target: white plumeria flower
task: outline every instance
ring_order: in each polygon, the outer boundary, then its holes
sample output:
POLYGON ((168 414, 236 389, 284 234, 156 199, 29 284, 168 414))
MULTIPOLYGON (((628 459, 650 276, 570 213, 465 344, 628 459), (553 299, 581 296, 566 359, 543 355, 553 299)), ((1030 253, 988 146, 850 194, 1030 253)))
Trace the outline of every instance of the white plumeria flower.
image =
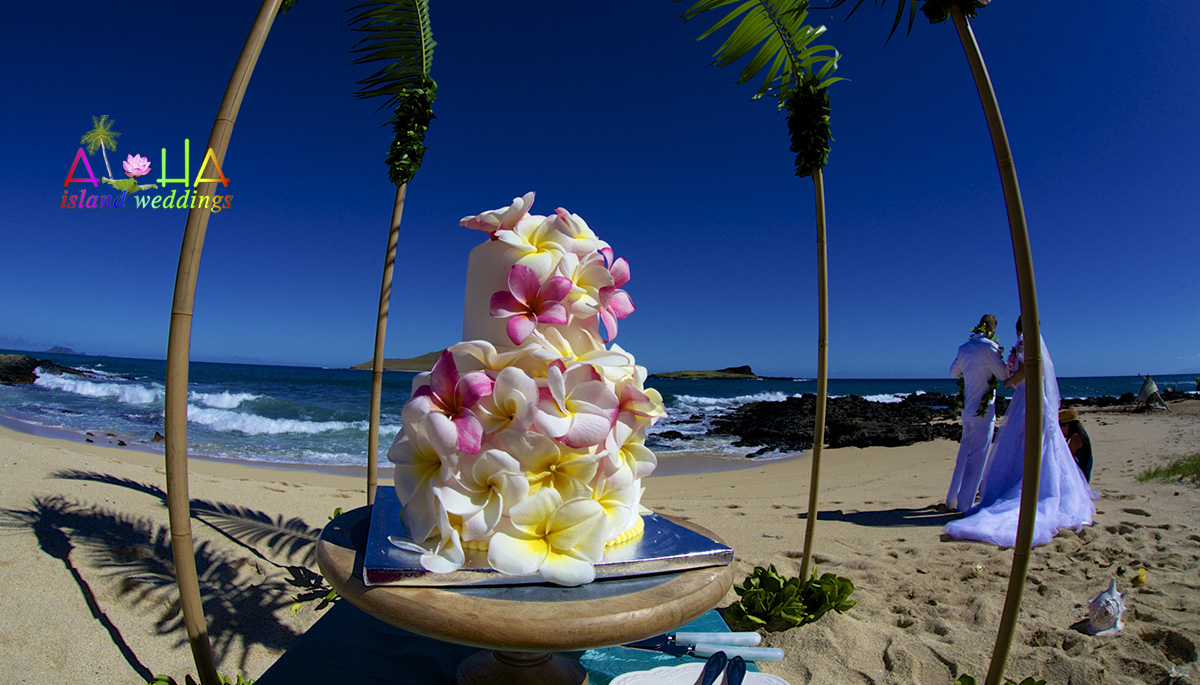
POLYGON ((657 466, 657 459, 654 453, 644 445, 645 437, 645 428, 638 428, 635 423, 619 420, 614 425, 605 443, 610 464, 617 469, 627 467, 633 472, 634 478, 639 479, 649 476, 657 466))
POLYGON ((607 243, 599 239, 595 233, 579 215, 571 213, 561 207, 556 209, 555 214, 551 219, 557 219, 555 228, 571 239, 569 246, 569 251, 580 256, 598 252, 601 248, 608 247, 607 243))
POLYGON ((498 231, 513 230, 521 221, 540 222, 544 217, 530 217, 528 213, 534 201, 535 193, 531 191, 519 198, 514 198, 510 206, 484 212, 478 215, 463 217, 460 221, 460 226, 476 229, 495 236, 498 231))
MULTIPOLYGON (((465 555, 459 533, 452 525, 446 512, 439 502, 438 507, 437 533, 419 543, 394 539, 391 542, 400 548, 421 554, 420 559, 423 568, 434 573, 449 573, 459 570, 465 564, 465 555)), ((434 490, 435 495, 440 498, 440 490, 434 490)))
POLYGON ((605 265, 603 257, 600 253, 594 251, 581 256, 574 253, 566 253, 559 262, 557 273, 569 279, 572 283, 572 287, 566 298, 572 315, 580 320, 598 315, 600 306, 600 289, 606 287, 611 287, 614 281, 611 273, 605 265))
POLYGON ((397 495, 404 506, 402 517, 409 534, 414 540, 423 541, 435 532, 438 522, 438 509, 441 505, 434 493, 457 467, 457 452, 439 454, 420 426, 406 420, 403 428, 386 455, 395 466, 394 479, 397 495))
POLYGON ((525 217, 529 219, 542 219, 538 222, 522 220, 510 231, 500 231, 495 234, 496 238, 510 246, 509 256, 514 250, 519 256, 514 260, 515 264, 529 267, 539 280, 543 280, 555 270, 561 258, 569 249, 571 239, 563 233, 555 228, 556 218, 548 219, 541 217, 525 217))
POLYGON ((576 364, 566 368, 560 359, 551 363, 547 371, 546 387, 541 391, 535 425, 542 432, 557 439, 568 447, 583 448, 601 444, 608 435, 617 417, 619 409, 619 400, 591 364, 576 364))
POLYGON ((509 454, 516 455, 529 486, 529 494, 534 494, 544 488, 556 489, 564 500, 588 495, 600 462, 604 457, 603 453, 593 454, 587 451, 571 449, 540 433, 529 431, 522 434, 510 432, 501 437, 500 442, 509 454))
POLYGON ((441 498, 448 513, 462 518, 463 541, 484 540, 493 532, 497 524, 513 505, 526 497, 529 491, 529 484, 517 460, 502 450, 490 449, 478 455, 464 455, 460 462, 460 469, 458 477, 448 482, 441 490, 441 498))
POLYGON ((515 506, 489 542, 488 563, 499 572, 510 575, 526 575, 538 572, 546 581, 565 586, 576 586, 592 582, 595 578, 595 564, 602 559, 606 528, 604 508, 592 498, 577 498, 565 502, 554 488, 545 488, 515 506))
POLYGON ((640 488, 628 467, 623 467, 613 476, 606 478, 600 476, 593 488, 592 498, 600 504, 605 511, 607 531, 605 537, 606 542, 612 540, 629 529, 633 516, 637 515, 636 506, 640 488))
POLYGON ((481 401, 476 408, 476 414, 482 424, 485 435, 491 435, 494 442, 501 433, 510 430, 521 432, 528 430, 534 420, 539 393, 537 382, 525 372, 516 367, 507 367, 496 376, 492 394, 481 401))

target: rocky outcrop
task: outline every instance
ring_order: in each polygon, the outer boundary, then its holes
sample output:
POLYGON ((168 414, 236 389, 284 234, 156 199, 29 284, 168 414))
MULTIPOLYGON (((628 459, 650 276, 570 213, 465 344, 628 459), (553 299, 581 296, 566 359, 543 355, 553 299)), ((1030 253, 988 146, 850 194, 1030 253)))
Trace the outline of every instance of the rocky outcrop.
POLYGON ((32 384, 36 379, 35 369, 40 367, 45 371, 51 373, 66 373, 83 375, 83 372, 68 367, 64 367, 47 360, 37 360, 26 355, 18 354, 0 354, 0 382, 7 385, 20 384, 32 384))
MULTIPOLYGON (((828 399, 826 411, 825 443, 830 447, 900 446, 941 438, 956 440, 961 439, 961 425, 956 421, 957 413, 951 408, 953 397, 931 393, 911 396, 898 403, 873 402, 855 395, 828 399)), ((810 449, 813 444, 816 395, 808 394, 778 402, 761 402, 744 405, 716 420, 709 434, 737 436, 736 447, 760 447, 751 457, 771 451, 800 451, 810 449)))

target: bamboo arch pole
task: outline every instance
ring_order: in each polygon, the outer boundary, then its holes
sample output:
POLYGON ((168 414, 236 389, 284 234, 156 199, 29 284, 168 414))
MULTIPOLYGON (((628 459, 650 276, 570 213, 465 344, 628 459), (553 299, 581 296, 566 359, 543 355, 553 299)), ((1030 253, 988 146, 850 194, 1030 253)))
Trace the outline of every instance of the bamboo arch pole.
POLYGON ((810 568, 817 516, 820 474, 820 463, 823 445, 826 414, 827 394, 828 310, 827 266, 826 245, 826 218, 822 171, 819 167, 812 174, 815 197, 817 232, 819 323, 817 386, 817 402, 815 410, 813 452, 811 470, 809 500, 800 577, 803 582, 809 578, 810 568))
MULTIPOLYGON (((192 207, 188 214, 179 258, 170 323, 166 370, 164 417, 167 496, 172 550, 185 627, 202 685, 219 685, 205 620, 196 567, 190 520, 187 450, 187 401, 191 324, 200 257, 210 212, 203 208, 192 207)), ((207 147, 213 150, 218 165, 223 164, 232 129, 250 78, 282 0, 264 0, 240 54, 216 116, 207 147)), ((196 189, 204 197, 212 196, 215 183, 200 184, 196 189)))
POLYGON ((1024 336, 1026 341, 1024 362, 1026 402, 1025 444, 1022 493, 1018 528, 1005 604, 985 685, 1000 685, 1013 639, 1029 565, 1040 480, 1043 422, 1043 394, 1040 326, 1030 243, 1014 163, 997 101, 980 51, 968 21, 959 5, 952 2, 950 12, 971 68, 987 120, 1001 179, 1009 222, 1019 288, 1024 336))
POLYGON ((398 186, 394 203, 381 287, 372 370, 372 382, 369 419, 367 487, 367 505, 373 504, 378 478, 378 451, 384 346, 390 303, 390 298, 395 256, 398 242, 399 228, 403 212, 407 183, 398 186))

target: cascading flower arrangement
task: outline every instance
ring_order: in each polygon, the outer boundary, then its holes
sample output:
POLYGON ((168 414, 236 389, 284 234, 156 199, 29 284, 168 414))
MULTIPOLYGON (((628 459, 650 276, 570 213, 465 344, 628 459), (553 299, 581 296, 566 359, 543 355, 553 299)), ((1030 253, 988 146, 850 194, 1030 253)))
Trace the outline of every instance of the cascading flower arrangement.
POLYGON ((646 430, 665 414, 660 393, 644 386, 647 371, 614 342, 618 322, 635 310, 623 287, 630 279, 629 265, 592 231, 583 219, 560 208, 550 217, 529 214, 535 194, 529 193, 505 207, 462 219, 460 225, 485 232, 509 265, 503 289, 491 293, 488 310, 491 319, 504 322, 503 334, 461 342, 442 353, 431 372, 418 375, 403 413, 403 428, 389 451, 410 542, 401 546, 421 554, 423 568, 443 574, 463 567, 467 549, 486 550, 489 566, 506 575, 539 574, 544 580, 569 587, 591 582, 605 547, 641 535, 641 480, 654 470, 657 458, 645 445, 646 430))

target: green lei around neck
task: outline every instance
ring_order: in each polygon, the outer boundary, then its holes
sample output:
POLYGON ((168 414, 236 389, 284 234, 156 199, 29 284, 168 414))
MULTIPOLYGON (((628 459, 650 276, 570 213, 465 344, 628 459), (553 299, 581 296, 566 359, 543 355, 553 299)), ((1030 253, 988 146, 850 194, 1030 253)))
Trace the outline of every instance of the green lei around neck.
MULTIPOLYGON (((999 379, 992 375, 989 380, 988 388, 982 397, 976 412, 976 416, 982 417, 986 415, 988 408, 994 399, 999 383, 999 379)), ((970 330, 972 335, 979 334, 992 341, 999 343, 994 333, 988 334, 984 325, 980 324, 970 330)), ((958 390, 957 403, 960 407, 965 405, 965 380, 960 376, 957 380, 958 390)), ((999 346, 999 354, 1003 356, 1003 346, 999 346)))

